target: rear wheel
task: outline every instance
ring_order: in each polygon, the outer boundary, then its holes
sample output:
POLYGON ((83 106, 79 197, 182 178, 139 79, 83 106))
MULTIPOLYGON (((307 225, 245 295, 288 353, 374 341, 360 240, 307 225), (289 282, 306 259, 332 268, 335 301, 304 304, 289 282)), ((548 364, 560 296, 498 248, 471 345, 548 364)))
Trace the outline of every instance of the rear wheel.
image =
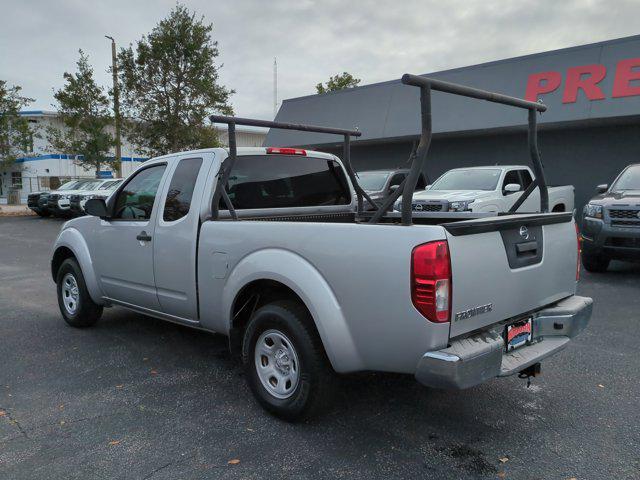
POLYGON ((248 384, 261 406, 274 415, 289 421, 293 421, 316 414, 320 407, 326 404, 326 399, 332 388, 334 376, 309 313, 299 302, 285 300, 268 304, 258 309, 252 316, 246 329, 243 340, 242 357, 248 384))
POLYGON ((606 271, 610 263, 610 259, 603 257, 599 255, 589 254, 583 254, 582 258, 582 262, 584 267, 587 271, 597 273, 601 273, 606 271))
POLYGON ((65 321, 71 326, 81 328, 92 326, 99 320, 102 314, 103 308, 93 302, 86 287, 86 284, 81 270, 76 260, 72 258, 67 258, 61 265, 57 274, 57 286, 58 302, 60 310, 65 321))

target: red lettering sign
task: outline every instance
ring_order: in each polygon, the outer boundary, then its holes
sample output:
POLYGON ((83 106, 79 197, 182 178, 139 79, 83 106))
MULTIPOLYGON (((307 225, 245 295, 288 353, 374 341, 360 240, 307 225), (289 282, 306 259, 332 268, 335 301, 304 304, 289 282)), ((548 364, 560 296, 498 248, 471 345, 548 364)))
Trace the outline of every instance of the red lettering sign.
POLYGON ((640 58, 621 60, 617 65, 612 97, 616 98, 640 95, 640 82, 636 83, 636 85, 630 85, 631 82, 636 81, 640 81, 640 58), (635 68, 639 69, 634 71, 635 68))
POLYGON ((561 85, 562 79, 560 72, 550 71, 530 75, 528 79, 525 97, 525 99, 536 102, 540 94, 553 92, 561 85))
POLYGON ((597 85, 600 82, 606 77, 606 68, 602 65, 596 64, 569 68, 567 73, 565 86, 562 103, 575 103, 577 99, 578 90, 581 89, 589 100, 600 100, 605 99, 605 95, 597 85))
MULTIPOLYGON (((576 103, 580 90, 590 101, 606 99, 605 93, 599 85, 606 78, 607 72, 605 65, 595 64, 567 68, 566 78, 562 98, 562 103, 576 103)), ((640 96, 640 58, 622 60, 617 63, 611 98, 619 98, 633 96, 640 96)), ((554 71, 548 71, 529 75, 526 87, 525 98, 530 101, 538 101, 541 95, 556 91, 562 84, 562 73, 554 71)))

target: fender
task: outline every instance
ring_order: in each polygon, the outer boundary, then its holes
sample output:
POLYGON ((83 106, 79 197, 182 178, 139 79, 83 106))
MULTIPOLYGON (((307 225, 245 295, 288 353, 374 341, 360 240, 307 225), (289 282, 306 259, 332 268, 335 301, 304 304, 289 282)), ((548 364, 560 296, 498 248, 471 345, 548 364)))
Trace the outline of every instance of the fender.
POLYGON ((57 251, 59 247, 67 247, 72 251, 78 262, 82 271, 88 291, 93 301, 99 305, 105 305, 102 291, 97 280, 93 263, 87 244, 81 233, 77 229, 69 227, 62 230, 55 242, 53 252, 57 251))
POLYGON ((234 300, 238 292, 250 282, 258 280, 274 280, 286 285, 300 297, 310 312, 323 343, 324 348, 335 371, 342 373, 359 370, 364 368, 338 300, 329 285, 317 269, 304 258, 288 250, 271 248, 253 252, 242 259, 230 273, 223 292, 222 307, 227 319, 227 332, 230 328, 231 316, 234 300))

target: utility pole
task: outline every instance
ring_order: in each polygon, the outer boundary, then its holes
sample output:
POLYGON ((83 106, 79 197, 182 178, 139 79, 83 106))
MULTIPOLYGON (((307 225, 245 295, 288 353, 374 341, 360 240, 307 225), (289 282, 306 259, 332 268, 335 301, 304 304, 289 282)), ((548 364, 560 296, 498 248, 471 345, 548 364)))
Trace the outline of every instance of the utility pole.
POLYGON ((275 118, 277 114, 277 108, 278 104, 277 97, 277 60, 274 56, 273 73, 273 103, 274 101, 273 108, 273 116, 275 120, 275 118))
POLYGON ((117 74, 116 44, 113 37, 105 35, 105 38, 111 40, 112 54, 112 63, 113 85, 114 108, 115 130, 115 159, 116 173, 117 177, 122 177, 122 171, 121 164, 122 160, 121 147, 121 124, 119 98, 119 91, 117 74))

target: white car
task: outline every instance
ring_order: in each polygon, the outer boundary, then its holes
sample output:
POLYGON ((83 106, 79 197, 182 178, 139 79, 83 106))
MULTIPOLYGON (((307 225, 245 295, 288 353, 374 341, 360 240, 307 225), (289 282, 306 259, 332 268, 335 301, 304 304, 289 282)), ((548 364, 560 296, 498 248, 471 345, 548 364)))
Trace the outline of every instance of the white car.
MULTIPOLYGON (((510 165, 512 166, 490 166, 459 168, 447 171, 425 190, 413 194, 412 210, 426 212, 507 212, 534 180, 534 174, 528 166, 510 165)), ((562 186, 548 187, 549 197, 549 209, 553 212, 571 212, 574 208, 574 187, 570 185, 562 186)), ((540 200, 539 189, 537 187, 516 211, 521 212, 539 212, 540 200)), ((395 203, 395 210, 401 211, 401 200, 395 203)))
POLYGON ((77 215, 84 215, 85 211, 84 208, 87 201, 94 198, 98 198, 107 199, 116 189, 122 183, 123 179, 110 179, 102 181, 98 188, 91 190, 84 190, 75 194, 72 194, 69 199, 70 203, 70 210, 77 215))

